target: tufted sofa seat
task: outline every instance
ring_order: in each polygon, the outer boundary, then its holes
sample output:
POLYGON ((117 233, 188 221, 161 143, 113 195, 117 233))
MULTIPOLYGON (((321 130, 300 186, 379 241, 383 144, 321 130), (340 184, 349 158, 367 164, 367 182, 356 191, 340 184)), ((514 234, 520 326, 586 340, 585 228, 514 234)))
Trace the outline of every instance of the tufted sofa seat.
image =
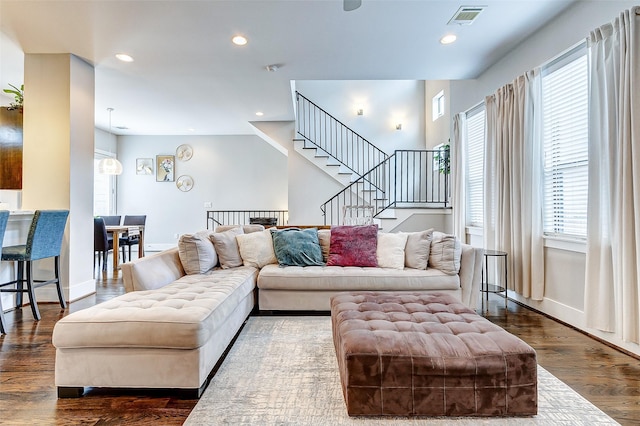
POLYGON ((332 298, 332 329, 345 401, 349 415, 499 416, 504 415, 534 415, 537 411, 537 368, 536 353, 528 344, 477 314, 446 293, 431 293, 355 292, 339 294, 332 298))
POLYGON ((255 305, 254 291, 258 270, 252 267, 241 267, 227 270, 215 269, 204 274, 183 276, 171 283, 157 289, 130 292, 103 303, 71 314, 58 321, 53 332, 53 343, 56 348, 56 362, 55 375, 59 396, 81 396, 84 386, 101 387, 156 388, 184 389, 187 395, 199 396, 206 384, 207 377, 255 305))

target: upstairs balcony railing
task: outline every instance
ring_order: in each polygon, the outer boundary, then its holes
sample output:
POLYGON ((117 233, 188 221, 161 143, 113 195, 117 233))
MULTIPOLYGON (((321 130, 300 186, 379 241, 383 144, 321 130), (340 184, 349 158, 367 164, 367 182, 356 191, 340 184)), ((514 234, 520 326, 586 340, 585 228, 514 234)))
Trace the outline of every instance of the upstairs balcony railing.
POLYGON ((419 207, 432 208, 449 206, 449 180, 450 172, 449 151, 447 147, 439 150, 398 150, 327 201, 321 206, 325 225, 339 225, 348 223, 358 223, 358 215, 362 214, 377 217, 385 210, 392 207, 419 207), (345 221, 345 213, 349 215, 348 221, 345 221))
POLYGON ((217 226, 228 225, 242 225, 254 223, 265 225, 265 227, 274 226, 283 226, 288 224, 288 210, 207 210, 207 229, 214 230, 217 226))
POLYGON ((296 131, 298 135, 332 157, 349 170, 359 176, 365 173, 386 159, 388 155, 313 102, 298 92, 296 92, 296 112, 297 116, 296 131))

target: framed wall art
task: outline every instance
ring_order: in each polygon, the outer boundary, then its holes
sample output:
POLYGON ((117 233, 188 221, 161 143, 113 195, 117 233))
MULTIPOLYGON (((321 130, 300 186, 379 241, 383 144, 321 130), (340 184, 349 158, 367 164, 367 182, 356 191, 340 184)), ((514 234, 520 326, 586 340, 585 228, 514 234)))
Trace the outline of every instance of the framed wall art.
POLYGON ((137 158, 136 161, 136 174, 139 175, 152 175, 153 173, 153 159, 151 158, 137 158))
POLYGON ((171 155, 156 155, 156 182, 173 182, 175 178, 174 179, 175 165, 175 156, 171 155))

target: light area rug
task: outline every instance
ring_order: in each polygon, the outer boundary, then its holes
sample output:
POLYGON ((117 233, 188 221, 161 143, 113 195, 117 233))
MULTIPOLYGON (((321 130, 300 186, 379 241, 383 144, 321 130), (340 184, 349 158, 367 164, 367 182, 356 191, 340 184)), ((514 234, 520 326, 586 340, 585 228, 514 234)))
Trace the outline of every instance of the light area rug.
POLYGON ((357 425, 484 425, 597 425, 619 424, 542 367, 538 366, 538 415, 531 417, 488 418, 366 417, 349 417, 346 412, 332 337, 330 317, 250 317, 247 323, 202 397, 186 421, 184 425, 320 425, 324 426, 357 425))

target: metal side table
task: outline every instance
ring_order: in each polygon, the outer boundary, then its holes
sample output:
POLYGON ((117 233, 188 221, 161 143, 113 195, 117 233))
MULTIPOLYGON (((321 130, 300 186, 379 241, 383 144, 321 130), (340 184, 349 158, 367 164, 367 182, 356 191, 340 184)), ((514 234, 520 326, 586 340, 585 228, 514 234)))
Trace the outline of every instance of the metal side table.
POLYGON ((484 250, 484 264, 482 270, 481 292, 483 292, 485 297, 482 300, 482 307, 484 311, 485 299, 486 301, 486 308, 488 311, 488 303, 489 293, 501 294, 505 301, 505 310, 507 307, 507 286, 508 282, 507 267, 507 258, 508 254, 506 252, 494 250, 484 250), (494 283, 489 283, 489 259, 492 258, 495 268, 494 279, 494 283), (498 262, 502 261, 504 269, 503 276, 503 282, 498 280, 499 276, 498 262))

